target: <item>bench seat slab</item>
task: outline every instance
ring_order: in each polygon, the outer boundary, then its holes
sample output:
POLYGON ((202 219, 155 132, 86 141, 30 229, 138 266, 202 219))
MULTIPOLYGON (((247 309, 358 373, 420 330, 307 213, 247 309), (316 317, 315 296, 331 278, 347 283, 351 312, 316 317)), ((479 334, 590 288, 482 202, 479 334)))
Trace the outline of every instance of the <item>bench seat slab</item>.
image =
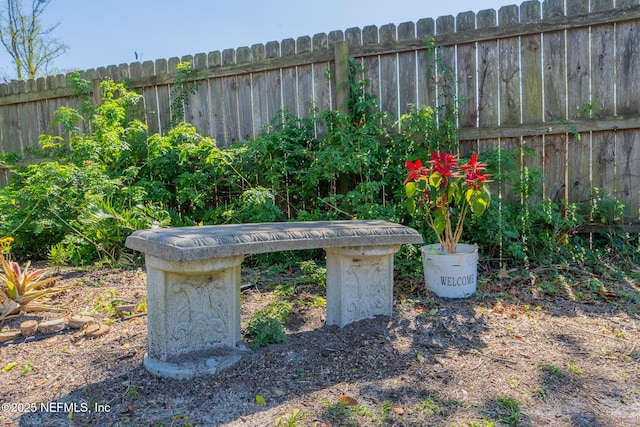
POLYGON ((380 220, 344 220, 338 221, 281 222, 248 224, 232 224, 139 230, 127 237, 126 246, 137 251, 164 259, 183 262, 240 255, 333 247, 372 246, 402 244, 419 244, 423 242, 421 235, 415 230, 402 225, 380 220))

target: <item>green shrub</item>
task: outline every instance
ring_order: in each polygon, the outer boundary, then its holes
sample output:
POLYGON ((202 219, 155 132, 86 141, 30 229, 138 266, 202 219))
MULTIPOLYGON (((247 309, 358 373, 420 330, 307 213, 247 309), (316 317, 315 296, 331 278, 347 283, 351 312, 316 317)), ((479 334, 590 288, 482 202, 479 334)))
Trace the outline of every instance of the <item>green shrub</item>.
POLYGON ((252 314, 245 329, 244 335, 252 339, 251 347, 257 348, 276 343, 288 342, 288 338, 283 324, 287 319, 291 310, 291 306, 280 300, 276 300, 267 307, 252 314))
MULTIPOLYGON (((17 169, 9 185, 0 190, 0 231, 15 237, 13 252, 18 257, 41 259, 50 256, 50 246, 57 245, 53 255, 59 263, 62 249, 68 254, 75 254, 72 261, 76 263, 90 262, 109 252, 114 259, 124 240, 122 235, 111 235, 105 230, 91 234, 80 219, 107 200, 124 209, 134 209, 146 201, 147 196, 144 188, 136 184, 138 172, 146 160, 145 142, 147 138, 146 126, 132 115, 141 99, 140 95, 127 89, 123 84, 107 80, 101 83, 102 104, 93 108, 83 107, 82 112, 64 106, 57 111, 56 122, 62 124, 69 133, 68 141, 56 136, 42 135, 40 141, 42 148, 40 155, 51 160, 17 169)), ((153 217, 148 223, 140 222, 136 226, 149 226, 159 218, 153 217)))
MULTIPOLYGON (((15 257, 37 259, 48 258, 52 264, 70 263, 81 264, 103 258, 115 263, 127 254, 122 242, 134 230, 149 227, 292 220, 383 219, 408 225, 422 233, 427 244, 438 241, 424 221, 406 215, 404 185, 407 160, 426 159, 433 150, 461 151, 455 136, 456 110, 452 84, 445 84, 440 107, 413 106, 395 123, 368 91, 368 82, 359 78, 362 70, 351 61, 350 95, 344 111, 328 111, 302 119, 282 110, 256 139, 221 149, 212 138, 201 135, 193 125, 176 120, 165 134, 150 134, 142 121, 141 96, 120 83, 107 80, 101 83, 101 104, 92 105, 88 96, 90 85, 75 74, 70 77, 82 101, 78 108, 60 107, 55 120, 67 131, 67 138, 42 134, 40 138, 42 163, 17 168, 8 187, 0 188, 0 236, 13 236, 12 251, 15 257)), ((545 263, 571 263, 606 270, 598 258, 614 258, 631 269, 640 257, 638 238, 611 229, 585 237, 576 232, 588 220, 610 225, 619 223, 625 210, 621 203, 597 191, 586 203, 565 205, 540 198, 536 193, 541 184, 541 171, 521 166, 521 158, 536 155, 528 150, 483 150, 482 156, 494 181, 490 186, 495 196, 481 222, 469 215, 465 224, 464 241, 480 245, 482 256, 524 266, 545 263)), ((406 246, 396 257, 397 266, 407 273, 420 269, 418 249, 406 246)), ((184 103, 184 96, 198 89, 189 80, 193 69, 183 68, 181 91, 173 94, 177 106, 184 103)), ((261 255, 259 261, 297 263, 290 253, 261 255)), ((0 161, 16 165, 19 155, 3 152, 0 161)))

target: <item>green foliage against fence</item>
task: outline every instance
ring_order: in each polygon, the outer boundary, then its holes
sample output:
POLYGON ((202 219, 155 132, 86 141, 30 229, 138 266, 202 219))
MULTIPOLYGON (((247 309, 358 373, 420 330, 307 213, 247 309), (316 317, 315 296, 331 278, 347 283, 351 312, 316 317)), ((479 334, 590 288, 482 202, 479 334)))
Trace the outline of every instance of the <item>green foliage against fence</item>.
MULTIPOLYGON (((11 236, 11 252, 18 257, 47 258, 51 264, 86 263, 101 259, 112 263, 132 260, 122 244, 133 230, 153 227, 285 220, 382 219, 409 224, 422 232, 427 242, 436 241, 425 222, 409 217, 404 203, 405 159, 426 158, 431 150, 460 148, 452 131, 455 110, 415 106, 398 120, 379 110, 377 98, 366 92, 368 82, 359 78, 363 69, 348 59, 348 93, 345 111, 326 111, 316 118, 300 118, 283 110, 256 139, 221 148, 209 137, 199 134, 191 124, 181 122, 164 134, 152 133, 137 117, 141 95, 109 79, 101 83, 101 103, 93 104, 87 98, 78 109, 60 108, 56 120, 70 132, 70 138, 41 134, 42 149, 36 154, 46 161, 16 169, 10 184, 0 189, 0 236, 11 236), (324 137, 314 137, 316 127, 327 129, 324 137), (87 131, 75 126, 83 121, 87 131)), ((556 262, 583 265, 602 256, 609 260, 616 258, 624 268, 638 262, 638 237, 616 232, 615 227, 623 215, 623 204, 597 193, 586 203, 568 205, 534 197, 540 174, 535 169, 524 175, 515 159, 520 157, 520 150, 487 150, 482 154, 498 186, 502 182, 513 182, 520 200, 512 202, 502 199, 490 204, 482 222, 471 216, 465 224, 464 242, 478 243, 485 258, 521 264, 556 262), (584 239, 578 229, 591 219, 613 227, 584 239)), ((416 267, 417 248, 405 244, 398 263, 406 273, 416 267)), ((87 86, 82 80, 74 79, 80 92, 87 86)))
MULTIPOLYGON (((340 84, 335 82, 335 65, 342 58, 334 47, 345 41, 349 55, 364 67, 363 77, 371 82, 369 90, 380 102, 379 109, 397 119, 413 105, 441 106, 448 89, 443 86, 447 72, 456 78, 455 92, 459 110, 458 133, 464 150, 519 149, 522 155, 516 160, 526 167, 541 168, 544 178, 535 193, 559 201, 586 201, 595 187, 625 202, 628 216, 637 218, 640 199, 640 107, 637 96, 640 77, 640 52, 637 41, 640 22, 639 0, 544 0, 480 11, 376 27, 353 28, 204 54, 98 68, 81 72, 81 77, 91 82, 88 95, 99 98, 98 84, 102 79, 126 80, 142 94, 143 121, 153 133, 165 133, 181 114, 186 121, 195 125, 201 134, 214 138, 220 147, 255 138, 283 107, 296 117, 306 118, 339 108, 340 84), (197 73, 176 80, 180 63, 190 62, 197 73), (439 48, 427 55, 425 37, 432 38, 439 48), (197 85, 197 91, 186 90, 189 78, 197 85), (441 67, 435 67, 435 54, 442 58, 441 67), (537 152, 538 156, 525 156, 527 151, 537 152), (177 104, 176 92, 184 97, 177 104)), ((77 107, 81 101, 67 82, 66 75, 37 80, 0 85, 0 153, 20 152, 33 161, 37 160, 28 150, 36 145, 40 133, 64 135, 63 125, 51 125, 54 110, 62 106, 77 107)), ((503 182, 500 197, 509 197, 514 188, 503 182)), ((6 182, 7 168, 0 165, 0 185, 6 182)), ((326 131, 316 123, 313 131, 316 136, 326 131)))

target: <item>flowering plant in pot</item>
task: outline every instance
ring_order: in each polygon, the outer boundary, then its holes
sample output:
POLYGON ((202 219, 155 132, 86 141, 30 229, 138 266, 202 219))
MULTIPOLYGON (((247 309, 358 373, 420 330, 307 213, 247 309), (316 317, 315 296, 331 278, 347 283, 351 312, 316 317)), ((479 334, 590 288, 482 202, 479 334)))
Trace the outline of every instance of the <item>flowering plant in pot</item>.
POLYGON ((477 154, 473 154, 467 163, 462 164, 458 156, 449 152, 431 153, 431 159, 424 164, 421 160, 405 162, 409 173, 404 183, 407 198, 406 205, 411 216, 424 215, 428 225, 433 229, 439 241, 439 245, 429 245, 422 248, 427 286, 441 296, 461 297, 475 292, 477 264, 477 246, 459 244, 463 229, 465 217, 470 210, 476 217, 482 216, 490 203, 490 195, 487 185, 490 175, 484 173, 486 165, 478 161, 477 154), (449 270, 462 264, 459 259, 450 257, 437 259, 431 256, 435 253, 446 255, 470 254, 470 261, 473 265, 472 270, 460 273, 462 276, 455 276, 449 270), (436 270, 437 277, 427 277, 436 270), (441 292, 437 289, 443 287, 446 292, 441 292))

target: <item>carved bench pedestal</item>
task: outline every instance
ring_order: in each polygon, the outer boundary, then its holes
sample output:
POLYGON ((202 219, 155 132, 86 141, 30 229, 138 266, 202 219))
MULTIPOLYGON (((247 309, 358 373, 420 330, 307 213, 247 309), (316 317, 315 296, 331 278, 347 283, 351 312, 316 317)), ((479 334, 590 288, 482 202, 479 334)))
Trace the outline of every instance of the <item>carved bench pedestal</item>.
POLYGON ((382 246, 325 248, 327 268, 326 287, 326 324, 342 327, 354 322, 380 315, 391 316, 393 300, 393 254, 400 250, 400 245, 382 246))
POLYGON ((144 361, 145 367, 154 374, 174 378, 189 378, 196 374, 211 373, 235 363, 240 357, 241 326, 240 321, 240 283, 241 265, 244 255, 185 262, 170 261, 146 254, 147 280, 148 348, 144 361))

